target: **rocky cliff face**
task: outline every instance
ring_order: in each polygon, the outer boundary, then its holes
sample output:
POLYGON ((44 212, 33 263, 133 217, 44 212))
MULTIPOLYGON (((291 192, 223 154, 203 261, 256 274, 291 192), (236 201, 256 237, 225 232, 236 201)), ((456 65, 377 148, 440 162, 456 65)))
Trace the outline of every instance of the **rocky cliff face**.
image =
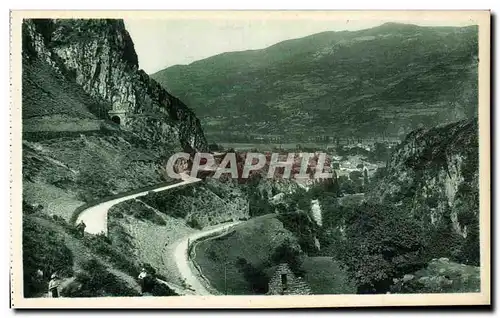
POLYGON ((25 20, 23 27, 23 57, 27 59, 38 58, 47 62, 58 72, 79 84, 89 95, 104 102, 109 108, 101 110, 100 117, 106 117, 109 110, 124 112, 124 120, 121 124, 139 137, 155 145, 176 145, 186 151, 203 151, 208 147, 198 120, 192 111, 178 99, 171 95, 138 67, 138 62, 133 43, 122 20, 65 20, 25 20))
POLYGON ((386 176, 381 182, 382 186, 378 187, 369 195, 369 199, 394 203, 410 213, 408 217, 417 217, 430 224, 435 225, 448 218, 456 232, 466 238, 471 226, 477 226, 479 213, 479 194, 478 183, 479 173, 478 152, 478 124, 476 119, 467 121, 463 121, 427 130, 417 130, 409 134, 392 156, 388 163, 386 176))

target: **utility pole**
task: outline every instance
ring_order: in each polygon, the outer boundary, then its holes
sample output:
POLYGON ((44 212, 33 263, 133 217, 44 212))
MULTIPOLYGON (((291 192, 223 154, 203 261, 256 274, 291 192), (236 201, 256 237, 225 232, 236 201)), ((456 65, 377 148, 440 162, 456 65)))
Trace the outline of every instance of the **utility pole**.
POLYGON ((224 265, 224 273, 225 289, 225 295, 227 295, 227 262, 225 262, 224 265))

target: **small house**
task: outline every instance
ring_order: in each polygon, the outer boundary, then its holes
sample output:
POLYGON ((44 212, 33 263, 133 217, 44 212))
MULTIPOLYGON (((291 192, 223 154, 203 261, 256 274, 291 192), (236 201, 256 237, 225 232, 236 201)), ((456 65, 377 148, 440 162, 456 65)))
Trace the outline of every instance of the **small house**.
POLYGON ((297 277, 291 270, 287 263, 279 264, 270 279, 268 285, 268 290, 267 295, 307 295, 312 294, 309 286, 301 277, 297 277))

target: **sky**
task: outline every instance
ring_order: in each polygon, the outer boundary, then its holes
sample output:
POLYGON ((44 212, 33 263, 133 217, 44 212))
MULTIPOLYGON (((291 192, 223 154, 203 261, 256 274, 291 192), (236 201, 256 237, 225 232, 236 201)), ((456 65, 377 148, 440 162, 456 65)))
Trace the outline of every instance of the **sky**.
MULTIPOLYGON (((362 20, 302 19, 245 19, 182 19, 171 18, 167 19, 125 19, 125 25, 133 40, 139 59, 139 66, 149 74, 159 71, 167 67, 178 64, 186 64, 224 52, 260 49, 288 39, 298 38, 325 31, 357 30, 369 28, 391 21, 387 20, 362 20)), ((468 25, 467 21, 458 22, 408 21, 408 23, 423 25, 468 25)))

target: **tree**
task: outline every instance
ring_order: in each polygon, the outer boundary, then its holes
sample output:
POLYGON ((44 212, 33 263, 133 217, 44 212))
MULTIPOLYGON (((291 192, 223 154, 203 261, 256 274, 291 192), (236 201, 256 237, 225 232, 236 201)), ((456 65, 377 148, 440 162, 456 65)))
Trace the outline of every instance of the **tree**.
POLYGON ((455 260, 459 260, 462 244, 464 240, 455 230, 451 218, 451 208, 446 204, 440 218, 434 228, 431 228, 431 233, 425 236, 429 239, 427 250, 429 258, 446 257, 455 260))
POLYGON ((247 281, 254 293, 259 294, 263 294, 267 293, 268 289, 268 283, 269 279, 268 275, 264 272, 262 268, 254 266, 245 259, 241 257, 237 257, 236 265, 241 272, 242 272, 245 279, 247 281))
POLYGON ((378 142, 374 144, 374 159, 380 161, 387 161, 389 157, 389 152, 387 146, 383 143, 378 143, 378 142))
POLYGON ((281 245, 277 247, 271 257, 271 260, 274 264, 287 263, 294 274, 298 276, 303 276, 304 272, 302 268, 303 257, 302 252, 298 246, 295 246, 287 237, 281 245))
POLYGON ((340 187, 339 182, 336 171, 335 170, 333 171, 332 182, 328 192, 330 192, 335 196, 337 197, 340 196, 340 187))
POLYGON ((368 172, 366 168, 363 171, 363 184, 365 188, 369 183, 368 172))
POLYGON ((384 293, 389 290, 393 278, 401 276, 408 272, 412 272, 425 266, 425 260, 422 256, 422 250, 424 246, 422 239, 422 230, 418 224, 391 206, 365 203, 359 207, 352 210, 346 218, 346 228, 345 232, 346 240, 342 242, 336 256, 340 260, 345 264, 351 277, 356 283, 359 293, 384 293))

